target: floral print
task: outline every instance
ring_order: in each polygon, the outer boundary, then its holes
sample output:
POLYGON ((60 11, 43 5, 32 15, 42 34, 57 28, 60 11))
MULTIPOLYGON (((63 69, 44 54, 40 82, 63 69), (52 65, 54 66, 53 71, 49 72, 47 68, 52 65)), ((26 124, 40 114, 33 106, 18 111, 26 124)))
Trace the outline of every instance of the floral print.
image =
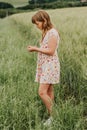
POLYGON ((55 54, 54 52, 53 56, 51 56, 38 52, 38 58, 37 63, 36 76, 35 81, 40 83, 44 83, 53 84, 59 83, 60 79, 60 64, 59 59, 57 53, 57 51, 59 43, 59 36, 57 31, 55 31, 57 30, 53 28, 49 30, 43 40, 40 46, 42 48, 48 48, 48 41, 51 36, 53 36, 57 37, 58 41, 57 42, 57 46, 55 50, 55 54))

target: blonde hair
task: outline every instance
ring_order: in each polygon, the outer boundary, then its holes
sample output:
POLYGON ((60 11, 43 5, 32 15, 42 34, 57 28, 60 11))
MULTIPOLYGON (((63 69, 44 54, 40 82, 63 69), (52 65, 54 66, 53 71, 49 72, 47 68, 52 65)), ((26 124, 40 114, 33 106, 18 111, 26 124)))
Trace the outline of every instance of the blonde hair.
POLYGON ((43 37, 42 35, 42 40, 43 38, 48 30, 50 30, 53 26, 51 22, 50 17, 46 11, 42 10, 38 11, 32 18, 32 23, 35 24, 36 24, 36 21, 42 22, 42 29, 44 33, 43 35, 44 35, 43 37))

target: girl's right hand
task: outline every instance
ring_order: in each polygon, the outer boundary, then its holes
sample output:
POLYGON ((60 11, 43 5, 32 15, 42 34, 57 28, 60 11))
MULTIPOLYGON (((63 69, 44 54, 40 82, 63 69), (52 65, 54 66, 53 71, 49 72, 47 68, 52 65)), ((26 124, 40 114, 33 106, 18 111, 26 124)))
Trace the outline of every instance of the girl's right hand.
POLYGON ((32 52, 37 50, 37 47, 35 46, 28 46, 27 48, 29 52, 32 52))

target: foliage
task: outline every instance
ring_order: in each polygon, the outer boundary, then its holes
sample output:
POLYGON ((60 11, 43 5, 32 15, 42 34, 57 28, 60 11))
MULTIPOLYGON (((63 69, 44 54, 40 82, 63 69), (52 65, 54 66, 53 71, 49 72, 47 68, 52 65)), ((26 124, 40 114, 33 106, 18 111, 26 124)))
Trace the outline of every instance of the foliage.
POLYGON ((10 8, 14 8, 13 5, 9 4, 10 3, 0 2, 0 9, 5 9, 10 8))
POLYGON ((11 15, 18 13, 21 13, 25 11, 23 10, 19 10, 14 8, 12 9, 0 9, 0 18, 3 18, 8 16, 11 15))
POLYGON ((0 2, 4 4, 1 4, 1 5, 0 12, 0 18, 3 18, 9 15, 16 14, 14 13, 24 12, 28 10, 29 12, 31 9, 31 12, 33 8, 33 10, 36 9, 52 9, 61 8, 70 7, 74 7, 87 6, 87 3, 83 3, 78 1, 80 0, 77 1, 73 0, 75 1, 71 0, 72 1, 67 0, 63 1, 64 0, 60 1, 54 1, 56 2, 52 1, 54 2, 50 1, 50 2, 45 1, 44 3, 44 0, 42 1, 43 0, 39 1, 39 2, 34 4, 34 3, 29 4, 24 6, 18 6, 15 8, 11 5, 7 3, 2 2, 0 2), (39 3, 42 2, 43 2, 43 4, 39 3), (5 8, 3 9, 1 9, 1 8, 5 8), (9 8, 11 9, 6 9, 9 8))
POLYGON ((18 9, 25 9, 23 10, 32 9, 36 9, 34 8, 38 9, 36 8, 47 9, 52 9, 61 8, 70 7, 74 7, 87 6, 87 3, 83 3, 78 1, 72 2, 74 1, 67 1, 69 2, 65 1, 58 1, 56 2, 43 3, 43 4, 38 3, 34 4, 34 3, 27 5, 23 7, 18 7, 18 9))
POLYGON ((58 0, 29 0, 29 4, 39 4, 37 3, 41 4, 53 2, 58 0))
POLYGON ((29 0, 29 4, 35 4, 39 3, 40 4, 49 3, 57 1, 58 2, 71 2, 69 1, 74 2, 81 1, 79 0, 29 0))

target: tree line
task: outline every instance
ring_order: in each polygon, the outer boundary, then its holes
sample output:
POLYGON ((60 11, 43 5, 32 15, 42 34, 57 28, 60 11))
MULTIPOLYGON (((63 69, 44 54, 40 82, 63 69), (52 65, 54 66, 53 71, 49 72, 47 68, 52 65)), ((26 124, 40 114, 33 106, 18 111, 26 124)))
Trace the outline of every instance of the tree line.
POLYGON ((64 2, 73 1, 71 2, 82 1, 80 0, 29 0, 29 2, 28 0, 29 4, 41 4, 54 2, 59 1, 57 2, 62 2, 66 1, 64 2))
POLYGON ((63 8, 72 7, 76 7, 87 6, 87 2, 82 2, 82 0, 28 0, 28 3, 30 3, 24 6, 15 8, 14 6, 9 3, 4 2, 0 2, 0 18, 3 18, 9 15, 11 15, 17 13, 23 12, 23 9, 25 11, 26 10, 30 10, 30 11, 38 8, 41 9, 50 9, 63 8))

